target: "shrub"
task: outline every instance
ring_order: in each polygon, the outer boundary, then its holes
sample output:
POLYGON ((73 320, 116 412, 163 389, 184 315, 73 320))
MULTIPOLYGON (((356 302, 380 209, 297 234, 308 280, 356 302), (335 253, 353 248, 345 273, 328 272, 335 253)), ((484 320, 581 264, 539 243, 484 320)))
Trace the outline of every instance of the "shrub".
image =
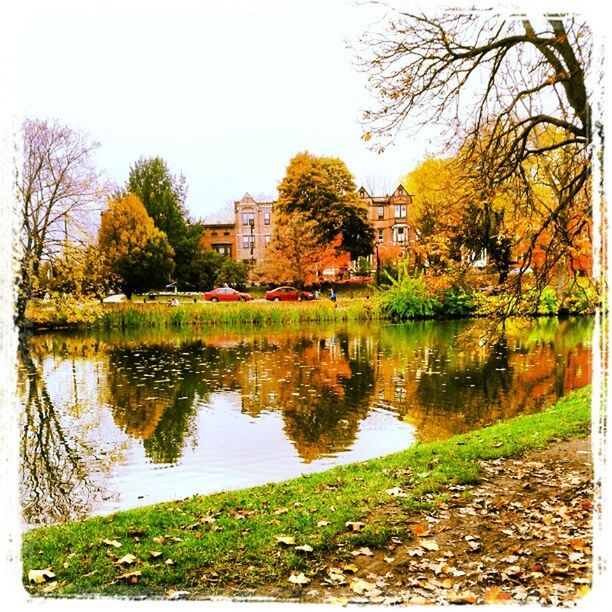
POLYGON ((452 286, 444 292, 442 308, 445 313, 452 316, 465 316, 474 313, 476 307, 476 303, 473 294, 458 286, 452 286))
POLYGON ((571 314, 589 314, 594 312, 600 300, 595 287, 589 282, 582 282, 576 281, 571 286, 563 301, 562 308, 571 314))
POLYGON ((397 320, 432 317, 441 307, 440 302, 428 292, 428 288, 422 279, 408 276, 401 268, 397 281, 388 276, 393 285, 381 294, 380 302, 381 312, 392 319, 397 320))
POLYGON ((560 302, 554 289, 547 285, 542 291, 539 297, 537 310, 538 314, 549 315, 556 315, 559 311, 560 302))

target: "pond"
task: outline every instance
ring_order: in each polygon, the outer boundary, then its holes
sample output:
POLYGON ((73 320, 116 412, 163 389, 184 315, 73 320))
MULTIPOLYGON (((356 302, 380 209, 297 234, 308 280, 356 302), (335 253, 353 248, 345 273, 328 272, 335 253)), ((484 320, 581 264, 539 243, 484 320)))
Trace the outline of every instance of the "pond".
POLYGON ((158 502, 278 481, 345 463, 359 461, 405 449, 417 442, 440 439, 526 413, 534 412, 573 389, 590 383, 592 318, 566 319, 547 319, 509 324, 503 336, 488 337, 484 321, 431 321, 394 325, 388 324, 250 328, 43 334, 33 337, 19 362, 19 387, 22 404, 20 476, 24 527, 96 515, 158 502))

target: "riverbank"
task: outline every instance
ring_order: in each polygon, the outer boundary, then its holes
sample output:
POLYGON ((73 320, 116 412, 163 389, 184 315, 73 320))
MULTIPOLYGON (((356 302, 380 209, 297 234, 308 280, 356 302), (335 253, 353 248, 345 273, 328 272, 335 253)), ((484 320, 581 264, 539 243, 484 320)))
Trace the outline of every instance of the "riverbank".
POLYGON ((378 301, 373 298, 352 298, 333 303, 330 299, 310 302, 276 303, 263 301, 254 301, 246 303, 213 303, 207 302, 185 303, 175 306, 165 303, 135 303, 101 304, 95 301, 76 301, 68 299, 63 303, 32 303, 26 313, 29 325, 36 330, 47 330, 71 328, 124 329, 147 328, 169 328, 218 325, 250 325, 265 324, 338 322, 378 320, 382 318, 378 301))
MULTIPOLYGON (((451 506, 472 509, 463 513, 471 532, 452 534, 476 561, 485 536, 470 529, 478 518, 494 532, 495 512, 501 512, 504 498, 508 511, 519 512, 521 504, 509 496, 510 485, 521 488, 524 483, 505 469, 507 456, 522 460, 520 454, 544 448, 563 439, 586 437, 590 428, 590 388, 585 388, 560 400, 548 410, 431 444, 421 444, 394 455, 272 485, 153 506, 61 526, 31 531, 23 537, 23 563, 25 587, 34 595, 123 595, 167 598, 185 590, 191 599, 220 594, 236 597, 273 595, 282 599, 326 600, 351 596, 372 601, 378 597, 398 597, 389 584, 407 592, 406 597, 423 597, 430 592, 449 601, 481 588, 472 603, 485 599, 484 588, 499 587, 500 600, 512 593, 505 587, 517 586, 516 567, 550 576, 549 568, 544 572, 531 566, 539 563, 539 551, 527 553, 525 537, 513 525, 497 525, 505 530, 507 554, 508 579, 458 566, 436 530, 451 506), (429 586, 398 584, 383 573, 374 580, 369 564, 376 560, 394 572, 399 546, 402 551, 402 580, 407 580, 406 571, 429 586), (439 586, 417 577, 426 570, 419 566, 426 561, 439 586), (472 493, 498 478, 499 486, 485 493, 472 493)), ((529 467, 521 472, 529 479, 528 497, 538 497, 548 482, 553 482, 555 495, 562 489, 558 479, 544 462, 540 468, 529 467), (547 472, 536 479, 537 469, 547 472)), ((571 580, 589 581, 589 571, 565 569, 572 597, 588 583, 571 580)), ((572 551, 588 557, 588 534, 581 531, 572 551)), ((559 521, 554 508, 549 508, 550 526, 557 528, 559 521)), ((516 600, 533 602, 532 595, 519 593, 516 600)), ((564 520, 573 522, 570 511, 564 520)))

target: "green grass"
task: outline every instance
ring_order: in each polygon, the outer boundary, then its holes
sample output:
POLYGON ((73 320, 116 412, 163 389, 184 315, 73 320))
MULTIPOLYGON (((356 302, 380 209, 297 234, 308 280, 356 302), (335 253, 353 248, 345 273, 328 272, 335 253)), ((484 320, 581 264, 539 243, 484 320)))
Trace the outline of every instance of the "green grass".
POLYGON ((383 546, 393 534, 406 531, 405 516, 432 506, 448 484, 479 482, 479 461, 514 455, 530 449, 545 447, 551 440, 588 434, 590 418, 590 386, 567 396, 542 413, 522 417, 436 443, 415 445, 407 450, 383 458, 337 468, 277 484, 157 505, 73 523, 34 530, 24 534, 22 553, 25 584, 32 594, 43 594, 43 586, 27 584, 28 570, 50 568, 56 575, 57 585, 52 596, 89 594, 162 596, 167 589, 188 590, 193 594, 231 588, 236 592, 258 584, 279 581, 283 584, 294 569, 312 576, 323 557, 349 558, 354 546, 383 546), (315 551, 305 555, 276 542, 276 536, 294 536, 297 545, 309 544, 315 551), (114 562, 129 552, 137 558, 130 568, 118 567, 114 562), (362 521, 366 528, 353 534, 345 526, 346 521, 362 521), (128 570, 141 572, 135 585, 119 577, 128 570), (385 490, 400 486, 408 497, 391 497, 385 490), (103 539, 121 542, 118 549, 102 544, 103 539), (157 560, 149 558, 151 550, 163 553, 157 560), (316 527, 323 518, 329 525, 316 527))
POLYGON ((339 300, 337 307, 329 300, 322 300, 314 302, 276 303, 260 301, 241 303, 191 303, 185 302, 173 307, 166 303, 133 303, 97 305, 95 309, 89 309, 90 318, 84 321, 82 315, 72 321, 62 312, 61 319, 56 309, 41 306, 30 309, 30 319, 36 326, 49 328, 71 326, 98 328, 120 328, 124 329, 145 328, 169 328, 226 324, 231 325, 257 325, 262 324, 376 320, 381 317, 376 299, 356 298, 349 300, 339 300))

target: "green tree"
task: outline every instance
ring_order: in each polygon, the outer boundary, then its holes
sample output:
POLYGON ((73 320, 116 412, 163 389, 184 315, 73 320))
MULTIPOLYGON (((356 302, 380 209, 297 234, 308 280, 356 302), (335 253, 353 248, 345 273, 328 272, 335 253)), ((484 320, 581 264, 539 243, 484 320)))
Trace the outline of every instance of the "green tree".
POLYGON ((177 177, 171 174, 166 162, 160 157, 154 157, 148 158, 142 157, 131 167, 125 191, 135 194, 140 200, 157 228, 165 233, 170 244, 176 252, 176 244, 185 237, 188 223, 187 214, 185 208, 185 201, 187 190, 186 181, 183 175, 177 177))
POLYGON ((306 152, 301 152, 291 159, 285 175, 278 188, 279 196, 276 207, 281 224, 283 215, 298 213, 306 220, 314 221, 317 240, 321 245, 330 244, 339 234, 341 237, 340 249, 350 253, 352 259, 371 254, 373 246, 373 231, 367 219, 368 211, 357 195, 353 178, 343 161, 338 158, 318 157, 306 152))
POLYGON ((99 248, 107 259, 111 270, 119 276, 121 287, 128 297, 135 292, 147 291, 152 288, 158 288, 168 281, 174 265, 172 260, 174 253, 164 233, 156 227, 138 197, 132 193, 110 201, 107 211, 103 211, 99 233, 99 248))
POLYGON ((227 284, 240 290, 246 287, 248 276, 248 267, 246 263, 235 261, 226 256, 211 250, 199 249, 194 255, 184 273, 186 281, 189 285, 200 291, 208 291, 219 285, 227 284))

